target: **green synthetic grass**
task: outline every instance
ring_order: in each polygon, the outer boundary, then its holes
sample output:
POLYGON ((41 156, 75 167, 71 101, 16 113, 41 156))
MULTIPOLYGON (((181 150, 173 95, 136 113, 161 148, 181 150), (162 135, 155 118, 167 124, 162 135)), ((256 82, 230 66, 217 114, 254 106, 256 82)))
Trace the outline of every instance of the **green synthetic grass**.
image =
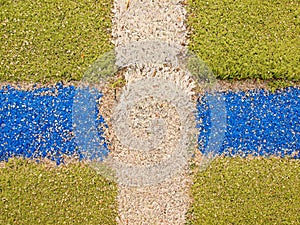
POLYGON ((0 224, 79 224, 83 225, 88 224, 103 224, 107 225, 116 224, 117 208, 115 201, 117 190, 116 184, 112 183, 98 175, 95 171, 82 164, 76 164, 54 168, 49 168, 49 166, 22 159, 12 159, 6 164, 4 168, 0 168, 0 224))
POLYGON ((0 81, 10 82, 23 81, 27 82, 54 83, 61 80, 66 81, 80 80, 88 66, 101 55, 112 48, 110 41, 111 15, 112 0, 103 0, 99 1, 91 0, 80 0, 76 1, 64 0, 38 0, 34 1, 30 0, 0 0, 0 81))
POLYGON ((187 11, 188 9, 188 25, 190 29, 190 39, 189 48, 197 53, 209 66, 217 77, 223 79, 243 79, 252 78, 268 80, 296 81, 300 81, 300 17, 300 2, 292 0, 188 0, 187 11))
POLYGON ((252 158, 254 159, 230 158, 217 158, 205 172, 199 172, 195 175, 194 184, 192 188, 192 194, 195 200, 189 212, 189 224, 239 224, 300 224, 300 160, 269 158, 252 158))

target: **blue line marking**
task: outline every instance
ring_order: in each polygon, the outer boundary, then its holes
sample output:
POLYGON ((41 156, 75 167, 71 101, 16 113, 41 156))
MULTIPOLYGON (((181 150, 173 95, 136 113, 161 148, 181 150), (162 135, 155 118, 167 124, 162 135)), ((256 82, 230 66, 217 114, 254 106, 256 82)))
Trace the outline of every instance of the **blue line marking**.
MULTIPOLYGON (((8 86, 0 90, 0 161, 7 160, 11 157, 16 156, 22 156, 28 158, 34 158, 45 157, 55 161, 58 164, 62 163, 64 155, 70 156, 75 155, 81 159, 85 158, 78 147, 74 137, 72 118, 72 109, 74 97, 76 93, 76 88, 72 86, 68 87, 64 87, 59 83, 56 87, 35 89, 31 91, 20 91, 8 86)), ((102 117, 96 120, 98 112, 95 108, 94 112, 89 112, 94 115, 95 121, 100 127, 105 124, 102 117)), ((107 145, 104 141, 102 144, 103 155, 108 153, 107 145)), ((98 133, 99 137, 103 139, 103 130, 99 128, 98 133)))
MULTIPOLYGON (((300 88, 291 87, 283 91, 272 94, 263 90, 232 93, 234 92, 223 93, 224 98, 226 105, 227 122, 225 135, 222 146, 217 150, 219 154, 223 154, 231 156, 236 155, 245 156, 249 155, 262 156, 276 155, 281 157, 288 156, 298 159, 300 158, 300 88)), ((209 106, 205 100, 202 104, 199 102, 197 106, 199 114, 197 120, 203 118, 203 123, 197 125, 200 131, 198 139, 199 144, 199 148, 204 154, 207 150, 208 138, 211 131, 211 118, 209 106)))
MULTIPOLYGON (((0 89, 0 160, 2 161, 14 156, 22 156, 28 158, 46 157, 54 161, 58 164, 62 163, 64 155, 70 156, 75 155, 82 159, 87 157, 82 152, 75 140, 72 117, 72 108, 77 89, 73 86, 65 87, 59 84, 54 87, 36 89, 29 91, 21 91, 8 86, 0 89)), ((226 129, 223 141, 219 141, 217 149, 218 154, 247 156, 248 155, 262 156, 277 155, 281 157, 289 156, 296 159, 300 159, 300 89, 293 87, 273 94, 262 90, 235 93, 231 92, 221 94, 224 99, 226 110, 226 129)), ((218 119, 220 111, 211 112, 210 107, 205 100, 206 96, 197 105, 197 117, 199 133, 198 141, 200 150, 204 153, 215 145, 209 144, 210 133, 214 130, 211 126, 218 119)), ((100 140, 101 154, 94 157, 103 159, 108 153, 108 147, 103 135, 102 127, 106 125, 103 117, 97 118, 98 112, 96 106, 91 114, 86 114, 87 118, 92 118, 97 125, 98 140, 100 140)), ((102 94, 98 94, 95 99, 100 98, 102 94)), ((89 136, 84 137, 91 141, 89 136)), ((95 130, 92 135, 95 136, 95 130)))

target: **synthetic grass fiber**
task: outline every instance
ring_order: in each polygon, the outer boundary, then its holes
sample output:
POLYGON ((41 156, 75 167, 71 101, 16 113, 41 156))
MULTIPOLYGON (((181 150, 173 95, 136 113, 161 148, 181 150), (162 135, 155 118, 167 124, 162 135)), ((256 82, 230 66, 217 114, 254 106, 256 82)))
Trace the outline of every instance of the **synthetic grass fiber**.
POLYGON ((300 224, 300 217, 299 213, 300 209, 300 176, 300 160, 272 158, 262 158, 258 157, 254 158, 232 158, 226 157, 224 158, 218 158, 210 165, 206 171, 196 173, 194 180, 194 184, 192 188, 192 194, 194 198, 194 202, 189 213, 189 224, 292 224, 300 224))
POLYGON ((188 9, 188 23, 190 30, 190 39, 189 48, 197 53, 210 67, 218 78, 225 79, 244 79, 248 78, 267 79, 276 79, 294 81, 300 81, 300 66, 299 61, 300 53, 300 49, 299 45, 300 41, 300 21, 299 17, 300 13, 300 2, 292 0, 188 0, 187 11, 188 9))
POLYGON ((117 208, 115 200, 117 193, 116 183, 112 183, 103 178, 93 170, 83 164, 72 164, 67 166, 53 167, 46 164, 38 163, 21 159, 12 159, 7 163, 5 163, 3 168, 0 168, 0 224, 102 224, 109 225, 116 224, 117 208))
POLYGON ((91 0, 83 0, 75 1, 63 0, 47 1, 39 0, 35 1, 29 0, 2 0, 0 3, 0 81, 10 82, 15 81, 20 81, 44 83, 54 83, 61 80, 66 81, 78 80, 83 76, 84 72, 92 62, 96 60, 99 56, 112 48, 109 40, 111 24, 111 12, 112 0, 103 0, 99 1, 91 0))

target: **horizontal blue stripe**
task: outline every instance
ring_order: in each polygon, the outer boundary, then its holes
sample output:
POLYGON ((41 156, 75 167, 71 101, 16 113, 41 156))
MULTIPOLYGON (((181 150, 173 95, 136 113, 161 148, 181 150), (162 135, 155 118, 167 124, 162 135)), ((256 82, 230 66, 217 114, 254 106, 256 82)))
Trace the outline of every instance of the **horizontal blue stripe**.
MULTIPOLYGON (((20 91, 8 86, 0 90, 0 160, 6 160, 11 157, 16 156, 23 156, 27 158, 33 158, 46 157, 57 162, 59 165, 63 160, 63 156, 76 156, 80 159, 84 158, 84 154, 82 154, 75 140, 74 135, 72 116, 72 111, 73 101, 76 94, 76 88, 72 86, 68 87, 63 87, 60 83, 56 87, 35 89, 31 91, 20 91)), ((103 132, 101 128, 104 123, 103 117, 97 120, 97 111, 94 109, 94 122, 99 125, 98 134, 101 139, 103 132)), ((108 153, 107 145, 103 141, 102 146, 104 150, 103 154, 108 153)))
MULTIPOLYGON (((76 94, 76 87, 64 87, 59 83, 56 87, 35 89, 30 91, 21 91, 8 86, 0 90, 0 160, 5 160, 14 156, 22 156, 30 158, 37 157, 46 157, 60 164, 63 160, 64 155, 76 155, 81 159, 85 157, 84 152, 78 145, 74 137, 72 110, 74 98, 76 94)), ((269 155, 290 156, 300 159, 300 90, 296 88, 289 88, 284 91, 271 94, 263 90, 233 93, 221 93, 226 109, 226 129, 224 138, 220 147, 216 150, 218 154, 235 155, 269 155)), ((197 120, 202 122, 197 125, 200 132, 198 138, 199 148, 204 154, 207 148, 212 128, 211 107, 206 96, 197 104, 197 120)), ((97 119, 97 109, 95 106, 93 121, 97 128, 98 138, 101 142, 101 155, 105 156, 108 152, 107 144, 104 139, 102 127, 106 125, 103 118, 97 119)))
MULTIPOLYGON (((300 89, 296 88, 287 88, 285 91, 277 92, 273 94, 264 90, 260 90, 232 93, 234 92, 222 93, 223 100, 227 109, 223 112, 226 113, 226 131, 222 146, 216 150, 218 154, 248 156, 246 155, 262 156, 275 155, 283 157, 288 155, 300 159, 300 89)), ((211 126, 210 107, 205 95, 197 105, 198 111, 197 120, 199 121, 202 117, 202 123, 197 125, 200 131, 198 139, 200 150, 205 154, 209 140, 211 126)))

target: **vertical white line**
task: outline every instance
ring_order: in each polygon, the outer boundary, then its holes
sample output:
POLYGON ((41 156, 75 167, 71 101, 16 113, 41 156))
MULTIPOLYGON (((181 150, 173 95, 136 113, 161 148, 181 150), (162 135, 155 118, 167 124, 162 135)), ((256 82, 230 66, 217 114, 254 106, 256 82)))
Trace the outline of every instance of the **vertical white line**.
MULTIPOLYGON (((163 42, 181 46, 184 51, 187 45, 187 30, 185 24, 186 11, 180 0, 115 0, 114 2, 113 31, 112 29, 113 42, 116 48, 132 42, 150 40, 163 42)), ((168 224, 172 225, 185 223, 185 217, 189 204, 189 190, 190 180, 187 167, 177 175, 157 185, 153 185, 145 187, 127 187, 119 185, 118 201, 119 213, 118 224, 168 224)), ((176 79, 176 73, 171 75, 176 79)))
POLYGON ((114 2, 113 32, 112 30, 113 42, 116 47, 131 42, 143 40, 150 40, 161 41, 186 46, 187 42, 187 31, 185 23, 186 11, 180 0, 115 0, 114 2))

